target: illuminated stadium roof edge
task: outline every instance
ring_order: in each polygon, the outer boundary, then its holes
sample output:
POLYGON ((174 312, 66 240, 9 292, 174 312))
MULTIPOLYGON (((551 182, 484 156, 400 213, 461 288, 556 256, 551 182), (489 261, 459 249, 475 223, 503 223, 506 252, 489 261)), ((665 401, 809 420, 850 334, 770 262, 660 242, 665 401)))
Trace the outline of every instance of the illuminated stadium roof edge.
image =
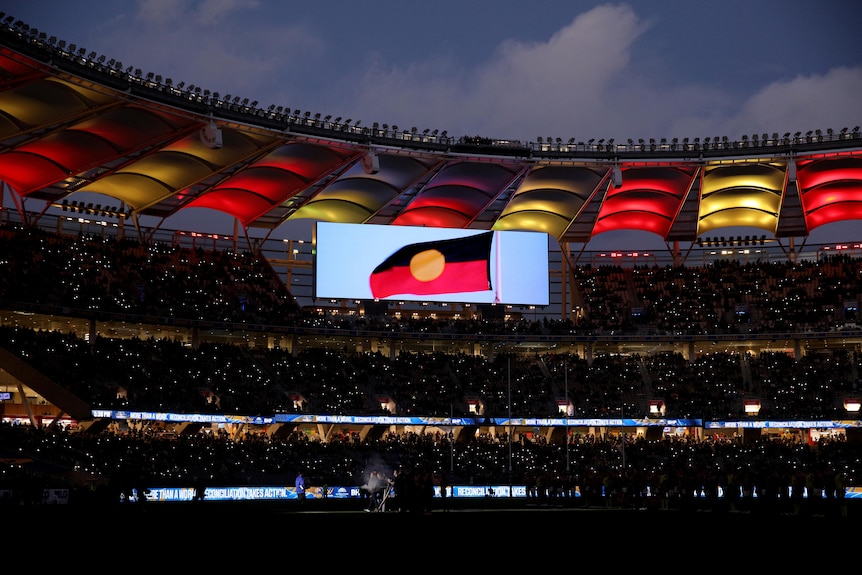
POLYGON ((0 24, 0 180, 8 187, 21 213, 29 202, 45 202, 34 214, 66 210, 132 219, 136 227, 143 216, 163 221, 187 207, 208 208, 230 215, 247 231, 255 227, 269 232, 293 220, 544 232, 561 242, 587 243, 599 233, 624 230, 652 232, 668 242, 690 241, 731 228, 753 228, 771 238, 806 237, 814 228, 835 222, 862 219, 862 136, 858 127, 790 134, 753 134, 734 141, 724 137, 645 140, 563 140, 528 142, 452 136, 447 133, 334 118, 219 94, 143 71, 43 34, 10 16, 0 24))

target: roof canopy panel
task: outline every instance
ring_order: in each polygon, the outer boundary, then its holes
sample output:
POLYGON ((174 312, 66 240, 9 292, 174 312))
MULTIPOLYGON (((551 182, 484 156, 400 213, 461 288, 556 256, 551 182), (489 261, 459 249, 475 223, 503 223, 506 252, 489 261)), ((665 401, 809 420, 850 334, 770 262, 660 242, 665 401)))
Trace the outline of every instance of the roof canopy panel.
POLYGON ((6 180, 19 195, 26 196, 42 187, 49 186, 71 174, 78 173, 91 169, 106 161, 112 162, 123 154, 129 154, 156 138, 167 137, 189 126, 190 121, 173 120, 157 112, 137 107, 111 108, 100 115, 64 129, 48 133, 45 137, 31 140, 0 156, 0 173, 6 174, 6 180))
POLYGON ((797 162, 797 180, 800 190, 804 212, 810 230, 820 226, 838 221, 862 219, 862 156, 848 156, 827 159, 816 159, 797 162))
POLYGON ((649 167, 620 169, 621 178, 619 186, 614 185, 609 188, 598 214, 593 233, 597 234, 610 231, 628 229, 651 232, 666 238, 691 184, 695 168, 679 168, 671 166, 653 166, 649 167))
POLYGON ((0 107, 5 115, 14 118, 23 129, 53 124, 108 104, 114 100, 111 96, 90 90, 78 85, 74 85, 56 78, 48 78, 13 87, 0 93, 0 107))
POLYGON ((763 229, 774 233, 777 229, 781 200, 786 178, 786 167, 772 163, 752 162, 728 165, 711 166, 705 167, 702 184, 698 231, 698 235, 726 227, 754 227, 763 229))
POLYGON ((581 166, 540 166, 531 170, 523 180, 506 206, 502 211, 493 229, 506 230, 543 231, 557 239, 561 238, 588 199, 602 180, 604 170, 581 166))
POLYGON ((398 225, 430 225, 454 228, 467 227, 515 177, 519 167, 500 163, 454 162, 447 165, 427 184, 391 223, 398 225))
MULTIPOLYGON (((247 228, 255 219, 288 200, 344 162, 346 154, 329 147, 304 143, 290 143, 279 147, 259 160, 246 166, 240 171, 205 190, 186 207, 207 207, 227 213, 235 217, 247 228)), ((254 147, 247 152, 255 152, 254 147)))

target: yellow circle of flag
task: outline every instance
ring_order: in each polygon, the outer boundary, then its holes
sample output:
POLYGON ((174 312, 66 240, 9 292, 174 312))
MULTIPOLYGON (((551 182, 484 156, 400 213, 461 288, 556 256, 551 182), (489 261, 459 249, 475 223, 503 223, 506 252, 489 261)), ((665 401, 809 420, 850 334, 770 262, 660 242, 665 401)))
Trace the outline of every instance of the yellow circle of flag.
POLYGON ((443 273, 446 263, 445 256, 439 251, 435 249, 430 249, 416 254, 411 258, 409 266, 410 272, 417 280, 426 282, 435 280, 443 273))

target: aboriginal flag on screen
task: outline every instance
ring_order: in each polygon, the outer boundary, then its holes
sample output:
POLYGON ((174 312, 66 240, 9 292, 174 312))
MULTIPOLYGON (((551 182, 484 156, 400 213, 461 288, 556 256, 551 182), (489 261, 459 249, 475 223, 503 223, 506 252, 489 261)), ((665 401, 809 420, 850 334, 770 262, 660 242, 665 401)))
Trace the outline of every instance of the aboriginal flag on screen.
POLYGON ((490 269, 490 252, 494 232, 487 232, 466 237, 411 244, 400 248, 374 269, 370 277, 370 285, 373 297, 379 299, 398 294, 427 295, 491 290, 490 269))

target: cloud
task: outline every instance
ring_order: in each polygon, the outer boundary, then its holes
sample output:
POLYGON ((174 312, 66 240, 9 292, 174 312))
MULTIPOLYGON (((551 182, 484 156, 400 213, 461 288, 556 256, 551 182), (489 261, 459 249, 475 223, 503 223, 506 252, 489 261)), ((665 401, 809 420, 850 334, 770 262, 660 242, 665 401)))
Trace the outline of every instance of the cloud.
POLYGON ((545 41, 528 43, 508 39, 500 44, 492 59, 472 70, 461 67, 455 54, 438 54, 428 60, 401 67, 387 64, 378 54, 368 59, 360 72, 344 78, 342 101, 330 100, 325 103, 366 121, 445 129, 453 136, 470 135, 535 141, 538 137, 573 137, 582 142, 592 138, 634 138, 739 136, 756 132, 782 132, 830 127, 838 129, 859 118, 860 69, 840 68, 816 75, 771 83, 754 92, 739 93, 739 87, 722 84, 722 70, 709 71, 698 78, 677 78, 671 64, 644 47, 668 44, 649 34, 655 29, 627 6, 602 5, 579 15, 545 41))
POLYGON ((273 8, 257 0, 147 0, 119 7, 94 33, 107 55, 133 66, 226 95, 246 97, 264 107, 271 104, 383 124, 444 130, 453 136, 471 135, 527 141, 548 137, 586 141, 591 138, 610 138, 713 137, 845 127, 859 122, 860 68, 845 67, 776 81, 766 76, 762 86, 745 87, 726 78, 739 68, 723 69, 718 61, 701 66, 696 77, 680 73, 678 49, 653 21, 644 19, 628 5, 600 5, 577 16, 544 39, 536 41, 502 40, 486 61, 464 58, 453 42, 407 50, 393 57, 367 51, 363 44, 336 37, 321 23, 283 7, 273 8))
POLYGON ((820 75, 798 76, 790 80, 770 83, 746 101, 739 114, 729 120, 728 125, 737 135, 764 132, 777 132, 782 133, 800 131, 804 133, 810 130, 833 128, 836 132, 844 127, 853 128, 862 119, 862 68, 839 67, 820 75))
POLYGON ((544 42, 530 43, 508 40, 500 44, 493 59, 476 70, 462 69, 453 55, 439 56, 433 60, 413 64, 405 68, 389 67, 377 60, 373 61, 359 81, 348 105, 355 106, 366 118, 383 118, 397 116, 403 122, 409 121, 448 130, 451 135, 480 135, 497 138, 535 139, 538 131, 557 130, 556 136, 583 131, 584 124, 596 123, 596 111, 607 109, 608 100, 614 100, 613 87, 629 63, 631 46, 646 27, 628 7, 600 6, 579 16, 544 42))
MULTIPOLYGON (((579 16, 571 23, 556 33, 546 42, 532 44, 510 41, 501 45, 497 58, 479 74, 478 81, 472 88, 470 107, 464 111, 478 123, 476 129, 495 137, 491 130, 502 131, 501 136, 512 133, 534 141, 538 135, 565 136, 583 134, 592 129, 598 132, 600 127, 594 125, 597 110, 603 112, 600 116, 607 116, 619 99, 614 93, 630 63, 630 49, 644 28, 629 7, 601 6, 579 16)), ((608 129, 606 122, 601 128, 608 129)))
POLYGON ((258 0, 208 0, 201 2, 186 0, 145 0, 138 2, 133 16, 122 14, 100 27, 101 41, 111 47, 110 56, 137 67, 149 66, 148 70, 172 79, 175 84, 181 81, 217 92, 257 100, 264 106, 271 104, 287 104, 295 94, 296 84, 288 81, 320 66, 320 58, 325 57, 325 47, 321 39, 300 22, 284 22, 281 18, 268 16, 260 10, 262 3, 258 0), (123 42, 123 38, 148 38, 147 42, 123 42), (122 47, 122 54, 115 48, 122 47))
POLYGON ((635 59, 639 43, 645 39, 652 26, 627 6, 602 5, 579 15, 544 41, 529 43, 509 39, 499 45, 492 59, 473 70, 461 68, 453 54, 403 67, 389 66, 378 57, 370 61, 361 78, 350 78, 353 89, 340 107, 352 109, 362 118, 445 129, 453 136, 478 135, 494 138, 534 141, 540 136, 585 141, 591 138, 670 137, 680 134, 672 129, 722 123, 714 117, 719 110, 733 109, 725 92, 707 85, 667 83, 668 72, 649 58, 635 59))
POLYGON ((260 0, 205 0, 197 3, 191 0, 140 0, 137 4, 136 20, 147 25, 174 27, 179 22, 196 26, 210 27, 218 24, 237 12, 248 10, 254 10, 260 7, 260 0))
POLYGON ((182 16, 190 4, 189 0, 143 0, 138 3, 138 7, 134 19, 137 22, 150 26, 160 26, 169 25, 182 20, 182 16))

